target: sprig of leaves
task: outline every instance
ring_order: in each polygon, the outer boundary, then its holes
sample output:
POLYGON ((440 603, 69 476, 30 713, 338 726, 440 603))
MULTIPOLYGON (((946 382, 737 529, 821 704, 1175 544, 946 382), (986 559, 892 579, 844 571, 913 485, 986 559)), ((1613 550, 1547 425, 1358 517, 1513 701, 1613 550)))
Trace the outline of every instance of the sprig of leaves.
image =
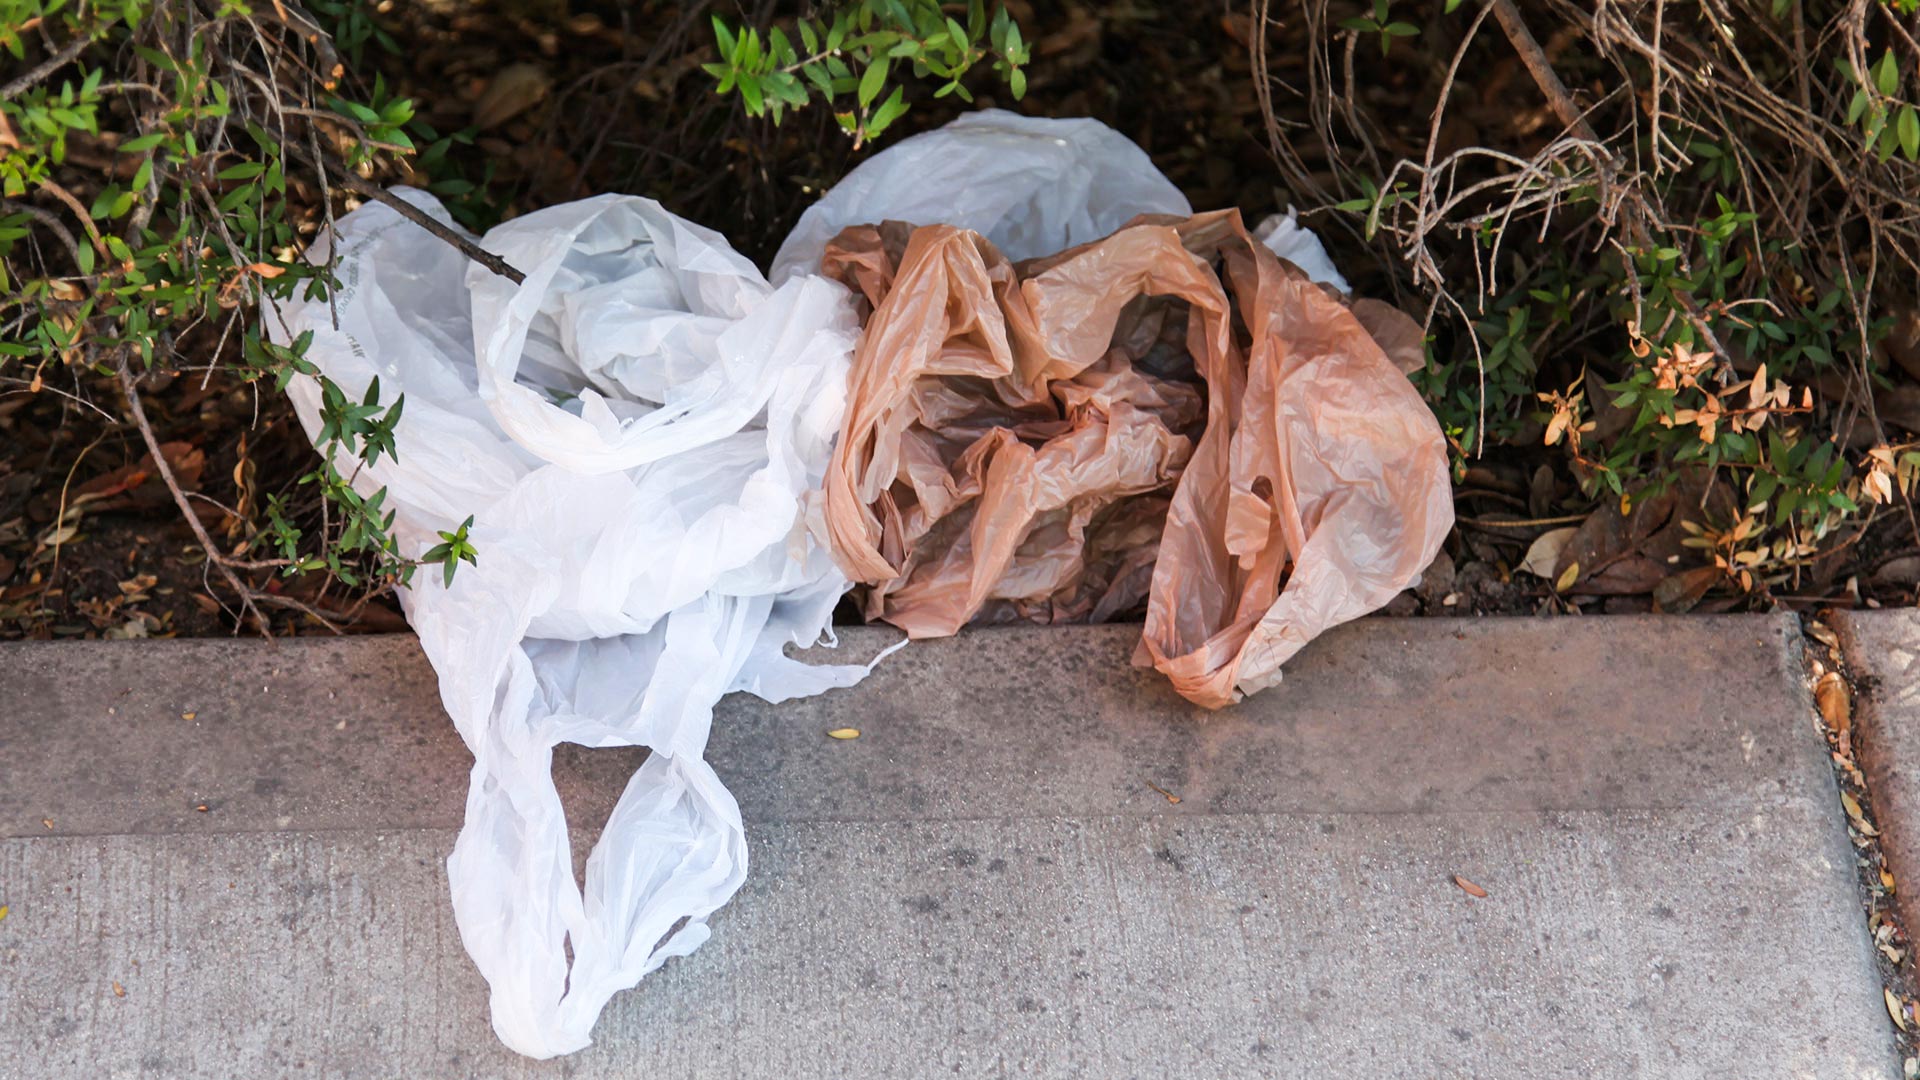
POLYGON ((1887 48, 1863 77, 1846 59, 1835 59, 1836 66, 1843 76, 1857 85, 1849 104, 1846 123, 1860 127, 1865 145, 1883 162, 1891 158, 1897 150, 1910 161, 1920 161, 1920 111, 1912 104, 1899 100, 1900 70, 1894 52, 1887 48))
POLYGON ((854 138, 856 148, 879 136, 908 110, 904 85, 888 85, 898 66, 909 69, 916 79, 941 81, 934 98, 953 94, 970 103, 974 97, 963 81, 970 71, 985 64, 1004 79, 1016 101, 1024 96, 1030 49, 1005 7, 997 7, 989 19, 983 0, 969 0, 965 22, 947 14, 937 0, 865 0, 825 17, 800 18, 794 25, 800 48, 783 28, 734 28, 716 14, 713 23, 719 60, 701 65, 716 81, 716 93, 737 93, 749 116, 770 116, 777 125, 788 110, 798 110, 817 100, 830 106, 840 127, 854 138))
MULTIPOLYGON (((1361 34, 1377 34, 1382 56, 1388 55, 1394 38, 1417 36, 1420 32, 1419 28, 1410 23, 1390 18, 1391 0, 1372 0, 1371 15, 1344 19, 1339 24, 1342 28, 1361 34)), ((1457 5, 1459 0, 1450 0, 1445 10, 1451 12, 1457 5)))

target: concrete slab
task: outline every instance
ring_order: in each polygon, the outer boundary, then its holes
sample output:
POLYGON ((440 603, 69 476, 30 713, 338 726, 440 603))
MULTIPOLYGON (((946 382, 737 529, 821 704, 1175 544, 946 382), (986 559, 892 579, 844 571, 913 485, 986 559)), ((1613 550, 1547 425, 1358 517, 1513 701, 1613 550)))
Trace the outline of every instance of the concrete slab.
MULTIPOLYGON (((486 1026, 483 985, 462 954, 446 903, 443 861, 461 814, 467 757, 435 703, 431 673, 406 639, 10 646, 0 650, 0 904, 0 1077, 518 1077, 1313 1076, 1556 1077, 1889 1077, 1896 1069, 1824 755, 1810 728, 1790 618, 1377 621, 1341 629, 1301 655, 1280 688, 1218 715, 1197 715, 1152 676, 1127 669, 1130 629, 987 630, 907 649, 856 690, 775 708, 744 699, 723 703, 711 755, 747 815, 753 871, 706 946, 612 1003, 589 1050, 556 1062, 530 1063, 501 1050, 486 1026), (866 733, 849 743, 823 737, 846 723, 866 733), (1487 888, 1477 900, 1452 883, 1458 873, 1487 888)), ((579 750, 558 762, 563 794, 576 820, 598 820, 637 759, 633 753, 579 750)), ((863 655, 885 638, 863 630, 845 637, 863 655)))
POLYGON ((1835 611, 1827 620, 1841 638, 1842 652, 1858 684, 1855 706, 1860 764, 1868 782, 1880 827, 1884 856, 1900 887, 1893 896, 1909 928, 1920 927, 1920 900, 1909 894, 1920 884, 1920 609, 1886 609, 1869 611, 1835 611))

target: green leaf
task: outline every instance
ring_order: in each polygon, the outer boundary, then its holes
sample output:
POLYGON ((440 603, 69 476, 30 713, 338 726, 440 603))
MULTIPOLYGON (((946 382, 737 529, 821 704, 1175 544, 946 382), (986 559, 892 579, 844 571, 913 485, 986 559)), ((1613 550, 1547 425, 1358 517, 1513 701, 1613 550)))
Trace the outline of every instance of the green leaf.
POLYGON ((121 143, 117 150, 124 153, 140 153, 151 149, 157 146, 167 138, 167 132, 152 132, 121 143))
POLYGON ((1910 161, 1920 159, 1920 116, 1912 105, 1901 107, 1896 124, 1900 146, 1910 161))
POLYGON ((1884 51, 1880 60, 1874 70, 1875 84, 1881 94, 1888 97, 1894 96, 1898 87, 1898 68, 1893 52, 1889 49, 1884 51))
POLYGON ((869 136, 876 136, 906 111, 907 107, 903 99, 904 88, 896 87, 892 93, 874 114, 868 125, 869 136))
POLYGON ((711 20, 720 54, 724 57, 732 57, 736 48, 736 37, 718 15, 714 15, 711 20))
POLYGON ((869 107, 884 85, 891 62, 883 58, 869 65, 861 77, 858 89, 858 102, 862 109, 869 107))
POLYGON ((265 164, 255 161, 250 161, 237 164, 219 172, 216 176, 222 180, 241 180, 254 178, 265 171, 265 164))
POLYGON ((1024 70, 1016 68, 1009 75, 1009 83, 1010 91, 1016 101, 1021 100, 1026 90, 1026 78, 1024 70))

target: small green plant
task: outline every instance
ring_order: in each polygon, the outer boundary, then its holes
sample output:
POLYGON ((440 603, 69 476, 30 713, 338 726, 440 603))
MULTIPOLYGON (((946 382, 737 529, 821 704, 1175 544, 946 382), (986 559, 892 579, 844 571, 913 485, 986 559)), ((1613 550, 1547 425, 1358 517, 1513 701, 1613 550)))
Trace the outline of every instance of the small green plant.
MULTIPOLYGON (((189 9, 134 0, 72 4, 62 0, 0 0, 0 48, 22 60, 34 46, 43 54, 0 91, 0 385, 41 393, 58 373, 75 403, 109 417, 82 396, 91 387, 118 390, 148 446, 158 446, 138 397, 145 374, 208 361, 238 379, 284 389, 293 378, 313 378, 321 389, 320 463, 295 483, 321 496, 297 509, 287 492, 267 495, 262 522, 230 510, 224 550, 200 522, 157 451, 153 456, 203 547, 243 604, 299 604, 248 586, 239 574, 273 568, 289 576, 323 569, 350 586, 409 582, 417 565, 475 561, 464 539, 410 560, 396 548, 383 491, 363 496, 351 484, 358 469, 398 455, 394 434, 404 401, 383 402, 377 382, 355 401, 304 357, 311 335, 278 345, 264 332, 256 313, 298 291, 321 297, 334 285, 327 268, 296 258, 306 236, 327 220, 333 207, 293 192, 379 194, 364 178, 415 154, 414 132, 429 142, 421 164, 431 174, 455 136, 438 136, 377 78, 363 100, 341 87, 341 69, 327 33, 291 5, 260 8, 234 0, 189 9), (29 42, 18 28, 38 27, 29 42)), ((351 51, 370 41, 391 45, 357 0, 319 4, 351 51)), ((457 177, 442 175, 437 189, 465 195, 457 177)))
POLYGON ((1859 127, 1865 145, 1886 162, 1898 150, 1910 161, 1920 161, 1920 113, 1914 105, 1898 99, 1901 77, 1899 66, 1893 50, 1887 49, 1866 73, 1858 73, 1846 59, 1836 59, 1835 64, 1842 76, 1857 86, 1848 106, 1847 125, 1859 127))
MULTIPOLYGON (((1387 56, 1396 37, 1414 37, 1420 33, 1419 28, 1410 23, 1390 18, 1391 0, 1372 0, 1371 15, 1343 19, 1338 25, 1357 34, 1377 34, 1382 57, 1387 56)), ((1461 0, 1449 0, 1446 10, 1451 12, 1461 0)))
POLYGON ((832 108, 839 127, 853 137, 856 148, 879 136, 908 110, 904 85, 889 85, 898 65, 918 78, 940 81, 935 98, 953 94, 968 102, 974 100, 963 80, 974 69, 985 64, 1004 79, 1015 101, 1024 97, 1030 49, 1004 7, 997 7, 989 19, 983 0, 968 0, 964 20, 948 14, 938 0, 859 0, 827 16, 803 17, 793 23, 801 48, 784 28, 735 28, 718 16, 712 18, 719 60, 701 65, 715 80, 718 94, 737 93, 749 116, 769 115, 777 125, 787 110, 799 110, 817 99, 832 108))

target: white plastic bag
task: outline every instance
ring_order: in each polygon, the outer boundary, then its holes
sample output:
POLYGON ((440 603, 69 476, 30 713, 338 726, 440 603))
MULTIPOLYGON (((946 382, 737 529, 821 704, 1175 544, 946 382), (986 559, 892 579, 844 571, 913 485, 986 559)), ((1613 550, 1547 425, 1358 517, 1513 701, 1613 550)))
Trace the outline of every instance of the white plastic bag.
POLYGON ((803 214, 775 257, 771 277, 777 283, 817 270, 827 242, 847 226, 894 220, 919 225, 946 224, 979 231, 1012 261, 1039 257, 1106 236, 1141 213, 1191 215, 1190 203, 1134 142, 1096 120, 1032 118, 997 109, 966 114, 941 128, 900 141, 855 168, 803 214))
MULTIPOLYGON (((704 919, 741 885, 748 857, 736 803, 702 758, 715 701, 732 689, 780 700, 857 682, 865 666, 812 667, 782 656, 782 645, 819 640, 847 583, 806 533, 804 505, 820 480, 843 408, 846 365, 858 326, 844 289, 815 276, 773 288, 717 235, 676 218, 648 199, 607 196, 533 213, 491 231, 483 243, 527 275, 516 287, 378 203, 349 214, 338 226, 338 330, 327 302, 291 302, 267 319, 281 342, 312 330, 308 358, 357 399, 377 375, 383 404, 407 395, 393 457, 357 471, 362 493, 386 486, 402 554, 415 558, 471 513, 479 564, 461 567, 451 588, 423 572, 401 599, 440 680, 443 701, 475 757, 465 823, 447 868, 462 941, 490 984, 494 1029, 512 1049, 542 1058, 583 1048, 607 998, 706 938, 704 919), (575 881, 566 821, 550 775, 551 748, 562 741, 594 746, 646 745, 654 751, 629 783, 591 856, 584 894, 575 881)), ((288 388, 310 436, 320 426, 318 383, 301 377, 288 388)), ((432 197, 402 190, 402 197, 448 221, 432 197)))

